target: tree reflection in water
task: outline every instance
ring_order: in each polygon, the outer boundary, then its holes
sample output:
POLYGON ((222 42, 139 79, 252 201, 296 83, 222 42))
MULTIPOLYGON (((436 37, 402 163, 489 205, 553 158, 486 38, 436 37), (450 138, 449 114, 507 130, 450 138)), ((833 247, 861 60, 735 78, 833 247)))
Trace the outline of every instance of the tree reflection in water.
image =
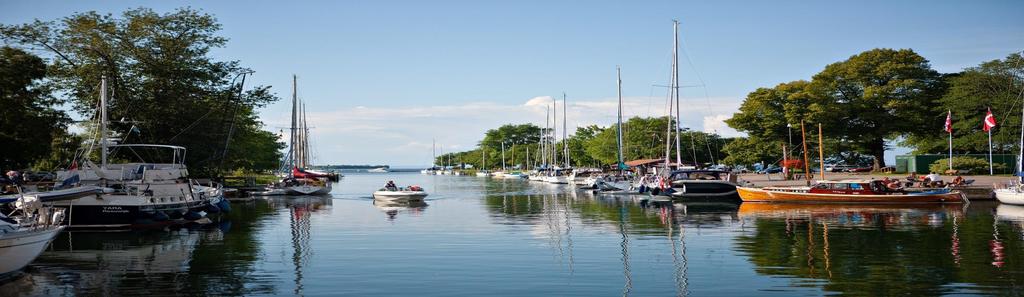
POLYGON ((757 273, 772 276, 798 277, 791 286, 819 286, 826 291, 857 295, 930 295, 969 292, 1020 292, 1023 280, 1020 276, 1024 267, 1020 253, 1006 253, 1021 250, 1020 227, 1008 228, 1006 222, 999 222, 989 213, 973 213, 969 221, 964 219, 968 214, 962 205, 839 205, 765 204, 745 203, 738 208, 740 218, 753 224, 755 229, 742 235, 735 241, 738 250, 749 258, 757 273), (1001 235, 1000 228, 1014 234, 1013 239, 1001 235))

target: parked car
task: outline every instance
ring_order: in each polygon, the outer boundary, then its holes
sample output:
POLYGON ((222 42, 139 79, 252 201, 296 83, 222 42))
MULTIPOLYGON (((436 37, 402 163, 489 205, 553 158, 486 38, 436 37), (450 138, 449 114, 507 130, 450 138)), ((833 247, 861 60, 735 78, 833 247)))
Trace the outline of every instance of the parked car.
POLYGON ((39 171, 26 171, 22 173, 23 180, 31 182, 46 181, 52 181, 56 178, 55 174, 51 172, 39 171))
POLYGON ((782 167, 771 166, 771 167, 766 168, 759 171, 757 173, 761 174, 780 173, 782 172, 782 167))
POLYGON ((859 168, 854 168, 847 171, 849 172, 870 172, 874 169, 871 167, 857 167, 859 168))
POLYGON ((825 170, 827 172, 846 172, 851 170, 857 168, 857 166, 842 164, 829 164, 831 165, 826 165, 825 170))

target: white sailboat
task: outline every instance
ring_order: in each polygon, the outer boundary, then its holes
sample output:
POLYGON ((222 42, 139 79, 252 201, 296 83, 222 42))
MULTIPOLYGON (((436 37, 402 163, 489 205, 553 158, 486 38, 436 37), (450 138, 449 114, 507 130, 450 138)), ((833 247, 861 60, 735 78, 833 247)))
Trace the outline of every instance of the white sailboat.
POLYGON ((619 174, 610 174, 597 179, 592 182, 594 186, 603 191, 630 191, 634 188, 632 179, 625 175, 626 166, 624 162, 623 149, 622 116, 622 96, 621 87, 622 83, 621 76, 621 71, 619 67, 616 67, 617 75, 617 88, 618 100, 617 123, 617 162, 616 166, 619 174))
MULTIPOLYGON (((563 144, 563 154, 562 156, 564 160, 563 167, 549 171, 548 175, 544 179, 545 182, 555 184, 568 184, 570 179, 569 177, 571 170, 569 164, 569 159, 567 138, 567 134, 566 130, 567 126, 566 119, 566 95, 563 91, 563 136, 562 140, 563 144)), ((553 163, 558 163, 557 153, 553 155, 555 160, 553 163)), ((554 113, 557 118, 557 107, 554 113)), ((557 152, 557 148, 553 151, 557 152)))
POLYGON ((1017 171, 1018 179, 1015 183, 1006 188, 993 190, 996 197, 1001 203, 1017 205, 1024 205, 1024 107, 1022 107, 1022 115, 1021 132, 1020 145, 1017 165, 1018 165, 1017 171))
POLYGON ((482 146, 480 149, 481 151, 482 158, 482 162, 481 169, 480 169, 476 172, 476 176, 485 177, 489 177, 493 174, 487 169, 486 162, 486 157, 487 155, 486 148, 482 146))
POLYGON ((0 276, 6 276, 19 271, 37 258, 58 233, 62 231, 65 227, 60 225, 64 218, 65 209, 44 206, 39 199, 29 196, 22 196, 15 199, 6 199, 0 203, 11 203, 16 210, 8 215, 0 213, 0 258, 4 259, 0 264, 0 276))

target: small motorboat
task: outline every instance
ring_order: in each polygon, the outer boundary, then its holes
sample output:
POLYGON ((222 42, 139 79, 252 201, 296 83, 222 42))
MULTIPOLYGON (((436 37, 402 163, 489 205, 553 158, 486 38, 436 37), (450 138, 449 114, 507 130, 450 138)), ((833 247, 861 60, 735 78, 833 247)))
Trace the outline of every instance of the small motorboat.
POLYGON ((428 195, 422 187, 413 185, 405 188, 395 187, 384 187, 373 193, 373 197, 377 200, 401 202, 410 201, 421 201, 428 195))
POLYGON ((375 168, 367 170, 368 173, 387 173, 389 172, 388 168, 384 167, 379 167, 381 168, 375 168))
POLYGON ((488 170, 478 170, 475 175, 477 176, 484 177, 488 177, 492 176, 492 173, 488 170))

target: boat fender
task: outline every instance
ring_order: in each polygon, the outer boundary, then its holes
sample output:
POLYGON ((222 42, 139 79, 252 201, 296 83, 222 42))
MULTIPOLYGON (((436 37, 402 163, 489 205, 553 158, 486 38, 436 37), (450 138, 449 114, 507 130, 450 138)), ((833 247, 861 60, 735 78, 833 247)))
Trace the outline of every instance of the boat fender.
POLYGON ((201 219, 203 216, 197 212, 193 211, 190 211, 186 213, 183 218, 190 221, 193 221, 201 219))
POLYGON ((168 215, 162 211, 155 211, 151 216, 152 220, 159 222, 168 220, 170 219, 168 215))
POLYGON ((221 208, 219 207, 215 204, 208 204, 206 208, 206 211, 210 213, 217 213, 221 212, 221 208))
POLYGON ((231 208, 229 200, 225 199, 221 199, 216 205, 220 208, 221 212, 225 213, 229 213, 231 210, 231 208))

